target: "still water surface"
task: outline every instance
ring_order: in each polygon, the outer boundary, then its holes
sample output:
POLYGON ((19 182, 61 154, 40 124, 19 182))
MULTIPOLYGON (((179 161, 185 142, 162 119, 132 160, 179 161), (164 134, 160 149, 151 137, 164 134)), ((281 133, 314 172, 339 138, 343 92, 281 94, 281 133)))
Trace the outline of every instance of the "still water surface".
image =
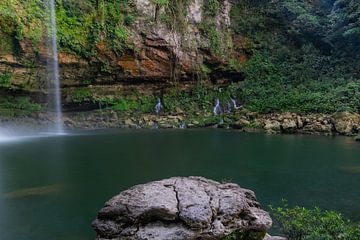
POLYGON ((140 131, 105 130, 54 137, 29 138, 22 141, 0 142, 0 238, 5 240, 52 239, 65 239, 69 240, 94 239, 95 235, 89 225, 106 200, 132 185, 173 176, 199 175, 221 181, 233 181, 244 187, 254 190, 263 206, 276 205, 285 197, 290 203, 310 207, 315 205, 327 209, 341 211, 345 216, 360 222, 360 145, 350 138, 285 135, 267 135, 215 130, 140 131))

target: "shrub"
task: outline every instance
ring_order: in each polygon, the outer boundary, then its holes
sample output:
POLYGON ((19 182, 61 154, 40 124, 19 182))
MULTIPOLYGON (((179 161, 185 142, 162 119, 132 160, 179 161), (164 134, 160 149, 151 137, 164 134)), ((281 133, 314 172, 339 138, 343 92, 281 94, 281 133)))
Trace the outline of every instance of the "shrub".
POLYGON ((12 97, 4 96, 6 97, 0 96, 0 114, 9 115, 7 116, 12 116, 24 114, 28 114, 34 112, 40 111, 43 107, 41 105, 33 102, 30 97, 22 96, 12 97))
POLYGON ((282 232, 291 240, 360 240, 360 226, 352 223, 346 219, 339 213, 332 211, 322 211, 320 208, 308 209, 298 206, 290 208, 285 202, 284 206, 275 208, 271 207, 271 211, 275 221, 279 225, 282 232))
POLYGON ((265 113, 267 112, 286 111, 309 113, 332 113, 338 111, 351 111, 358 112, 360 109, 360 82, 355 80, 338 78, 326 81, 322 81, 317 79, 313 79, 311 75, 302 74, 299 72, 310 72, 306 68, 302 68, 292 75, 286 73, 290 70, 284 70, 285 66, 280 66, 270 61, 266 54, 258 54, 253 57, 243 66, 243 70, 246 75, 246 79, 243 84, 238 94, 249 110, 265 113))

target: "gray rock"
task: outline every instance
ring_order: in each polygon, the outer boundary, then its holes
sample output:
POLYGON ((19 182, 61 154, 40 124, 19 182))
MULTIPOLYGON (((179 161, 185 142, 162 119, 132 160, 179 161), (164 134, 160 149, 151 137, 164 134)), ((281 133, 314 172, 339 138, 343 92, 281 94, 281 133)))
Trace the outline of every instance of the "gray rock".
POLYGON ((355 141, 356 141, 360 142, 360 134, 355 137, 355 141))
POLYGON ((265 240, 287 240, 287 238, 283 237, 276 236, 272 236, 268 234, 267 233, 264 239, 265 240))
POLYGON ((136 240, 145 239, 149 240, 204 239, 221 239, 232 233, 238 233, 247 240, 262 240, 272 224, 269 214, 261 209, 253 192, 231 183, 223 184, 200 177, 176 177, 135 186, 110 199, 100 211, 92 225, 97 233, 97 239, 121 239, 136 240))
POLYGON ((285 119, 281 125, 282 129, 285 133, 292 133, 296 132, 297 128, 297 125, 295 120, 289 119, 285 119))
POLYGON ((332 133, 333 129, 333 128, 332 124, 321 124, 320 122, 316 121, 309 123, 302 129, 303 134, 304 133, 310 133, 315 134, 313 133, 325 134, 329 135, 332 133))
POLYGON ((341 113, 337 113, 333 115, 331 120, 335 127, 336 131, 343 135, 353 135, 356 130, 357 126, 360 122, 360 118, 359 114, 347 112, 343 112, 341 113))
POLYGON ((281 129, 281 125, 279 121, 273 120, 265 120, 265 124, 264 129, 267 131, 272 131, 279 132, 281 129))

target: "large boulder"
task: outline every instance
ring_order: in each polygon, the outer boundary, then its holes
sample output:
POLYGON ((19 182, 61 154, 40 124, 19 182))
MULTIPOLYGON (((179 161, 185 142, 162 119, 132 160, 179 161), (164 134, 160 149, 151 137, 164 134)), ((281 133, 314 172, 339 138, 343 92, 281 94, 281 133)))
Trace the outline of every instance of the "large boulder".
POLYGON ((261 240, 265 237, 266 231, 272 226, 272 221, 268 213, 261 209, 253 191, 241 188, 238 184, 228 183, 224 184, 200 177, 176 177, 135 186, 110 199, 100 211, 92 224, 97 234, 97 239, 119 239, 136 240, 145 239, 149 240, 204 239, 221 239, 231 234, 238 235, 237 239, 250 240, 261 240))
POLYGON ((284 120, 281 125, 282 131, 286 133, 295 133, 297 130, 297 124, 295 120, 291 119, 284 119, 284 120))
POLYGON ((265 120, 265 124, 264 129, 268 132, 280 132, 281 130, 281 123, 279 121, 273 120, 265 120))
POLYGON ((333 115, 331 120, 335 127, 336 131, 343 135, 352 135, 358 131, 358 127, 360 124, 360 115, 355 113, 345 112, 340 112, 342 113, 337 113, 333 115))

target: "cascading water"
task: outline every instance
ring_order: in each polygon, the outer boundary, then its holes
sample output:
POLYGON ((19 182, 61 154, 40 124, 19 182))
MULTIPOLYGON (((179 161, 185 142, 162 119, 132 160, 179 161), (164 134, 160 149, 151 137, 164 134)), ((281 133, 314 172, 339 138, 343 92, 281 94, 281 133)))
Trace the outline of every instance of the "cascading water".
POLYGON ((49 92, 48 94, 49 110, 55 113, 55 127, 55 132, 60 134, 63 133, 62 111, 61 104, 61 91, 60 87, 59 66, 58 60, 57 37, 56 15, 55 12, 55 0, 48 0, 48 8, 50 20, 49 19, 50 24, 48 27, 49 34, 48 32, 49 39, 48 42, 48 56, 49 54, 47 66, 48 70, 48 76, 49 92))

